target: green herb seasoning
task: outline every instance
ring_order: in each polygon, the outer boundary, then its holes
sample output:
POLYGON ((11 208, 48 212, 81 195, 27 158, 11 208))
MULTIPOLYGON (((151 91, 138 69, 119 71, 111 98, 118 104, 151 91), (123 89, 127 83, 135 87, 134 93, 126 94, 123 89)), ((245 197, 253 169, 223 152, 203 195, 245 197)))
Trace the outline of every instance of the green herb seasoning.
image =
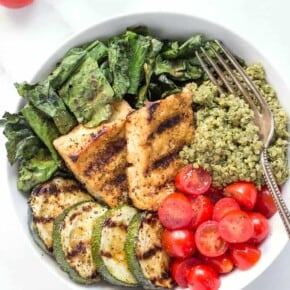
MULTIPOLYGON (((186 162, 191 163, 196 167, 202 166, 212 174, 214 186, 224 186, 232 182, 239 180, 251 181, 255 182, 258 187, 265 183, 260 162, 260 154, 262 147, 262 143, 259 139, 258 134, 258 128, 253 121, 253 112, 249 107, 246 101, 238 96, 230 95, 219 95, 215 86, 211 82, 206 81, 199 86, 194 83, 186 85, 193 93, 194 108, 196 120, 196 129, 195 136, 191 145, 184 148, 180 155, 186 162)), ((262 66, 257 63, 246 68, 246 71, 266 99, 274 115, 275 123, 275 136, 272 144, 269 149, 269 160, 274 174, 278 184, 283 184, 287 179, 289 175, 289 170, 287 160, 287 151, 289 134, 287 128, 288 118, 287 114, 280 106, 275 93, 271 86, 267 83, 264 71, 262 66)))

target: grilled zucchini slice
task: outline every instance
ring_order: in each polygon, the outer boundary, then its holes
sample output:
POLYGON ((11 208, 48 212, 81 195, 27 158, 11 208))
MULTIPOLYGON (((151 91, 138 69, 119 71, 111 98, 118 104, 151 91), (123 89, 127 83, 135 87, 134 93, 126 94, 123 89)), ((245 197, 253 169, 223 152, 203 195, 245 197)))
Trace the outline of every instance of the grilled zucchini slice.
POLYGON ((44 243, 42 239, 41 239, 35 224, 33 221, 33 219, 31 211, 29 209, 28 217, 28 221, 29 231, 34 241, 39 247, 43 252, 50 256, 54 256, 53 255, 52 251, 49 251, 44 243))
POLYGON ((78 283, 87 284, 91 284, 100 280, 100 276, 96 269, 92 259, 91 245, 92 231, 94 223, 100 216, 104 214, 107 209, 98 203, 93 201, 84 201, 86 202, 81 202, 69 208, 57 217, 54 223, 53 232, 53 243, 54 255, 58 263, 63 270, 68 273, 71 279, 78 283))
MULTIPOLYGON (((61 178, 55 178, 50 181, 35 187, 30 196, 29 200, 29 204, 32 214, 32 222, 31 227, 43 243, 49 252, 53 252, 52 237, 53 225, 55 218, 67 208, 81 201, 89 200, 93 200, 92 196, 88 194, 85 190, 83 190, 80 184, 74 180, 61 178)), ((41 243, 37 242, 38 246, 41 243)))
POLYGON ((130 271, 133 273, 137 280, 145 289, 173 288, 174 284, 170 274, 170 258, 161 247, 161 235, 163 231, 163 227, 160 222, 156 213, 150 212, 143 212, 135 215, 128 227, 128 232, 125 244, 125 251, 130 271))
POLYGON ((127 228, 132 218, 138 211, 134 208, 127 205, 123 205, 109 210, 97 221, 94 227, 93 232, 92 249, 93 257, 96 267, 103 278, 112 284, 120 286, 136 286, 137 282, 135 278, 128 268, 124 246, 127 234, 127 228))

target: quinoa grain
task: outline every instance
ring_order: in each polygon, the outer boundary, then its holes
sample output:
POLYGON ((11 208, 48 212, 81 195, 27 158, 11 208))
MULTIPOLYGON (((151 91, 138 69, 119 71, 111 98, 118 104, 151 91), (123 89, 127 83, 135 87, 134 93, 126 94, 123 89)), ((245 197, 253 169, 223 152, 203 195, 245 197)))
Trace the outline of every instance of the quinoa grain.
MULTIPOLYGON (((214 186, 224 186, 232 182, 239 180, 252 181, 259 187, 264 184, 264 180, 260 163, 260 154, 262 147, 262 143, 259 139, 258 132, 258 128, 253 121, 253 113, 246 102, 238 96, 231 95, 219 95, 217 89, 209 80, 198 86, 194 83, 188 84, 187 88, 191 90, 193 95, 193 109, 195 113, 196 130, 194 138, 191 145, 184 147, 180 154, 181 158, 187 163, 191 163, 195 168, 200 166, 212 173, 213 183, 214 186)), ((265 98, 273 113, 275 124, 275 137, 272 144, 269 148, 269 159, 273 172, 278 184, 282 184, 288 179, 289 173, 287 158, 287 153, 289 133, 287 128, 288 120, 287 114, 282 108, 279 103, 274 90, 267 82, 263 67, 259 64, 255 64, 246 68, 246 72, 253 80, 265 98)))

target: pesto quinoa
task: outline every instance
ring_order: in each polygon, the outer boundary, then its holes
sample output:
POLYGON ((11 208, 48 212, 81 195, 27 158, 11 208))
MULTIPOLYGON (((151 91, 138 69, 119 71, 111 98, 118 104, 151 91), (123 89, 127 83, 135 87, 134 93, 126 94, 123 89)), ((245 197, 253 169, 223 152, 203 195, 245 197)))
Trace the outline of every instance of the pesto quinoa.
MULTIPOLYGON (((249 107, 246 101, 238 96, 231 95, 219 95, 216 87, 210 81, 205 81, 199 86, 195 83, 191 83, 186 86, 193 92, 193 110, 195 111, 196 125, 195 136, 190 146, 184 147, 180 154, 183 160, 187 163, 192 163, 195 168, 201 166, 212 174, 213 182, 213 186, 224 186, 237 180, 252 181, 259 187, 264 184, 264 180, 262 170, 260 163, 260 154, 262 147, 262 143, 259 139, 258 132, 260 131, 253 121, 253 112, 249 107)), ((283 110, 278 101, 274 90, 267 82, 263 67, 259 64, 255 64, 246 68, 246 72, 254 82, 265 98, 273 113, 275 122, 275 136, 271 145, 268 150, 269 155, 269 159, 273 172, 278 184, 283 184, 287 179, 289 175, 289 170, 287 160, 287 150, 289 134, 287 126, 288 122, 288 118, 287 113, 283 110)))

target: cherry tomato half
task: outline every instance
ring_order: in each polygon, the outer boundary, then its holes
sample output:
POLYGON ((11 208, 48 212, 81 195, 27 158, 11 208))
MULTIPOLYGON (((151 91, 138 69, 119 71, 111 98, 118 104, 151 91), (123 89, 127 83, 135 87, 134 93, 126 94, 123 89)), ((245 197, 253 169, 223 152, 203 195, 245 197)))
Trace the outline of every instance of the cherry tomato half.
POLYGON ((211 185, 209 189, 206 191, 205 195, 210 198, 213 203, 215 203, 220 199, 223 197, 224 197, 223 192, 223 187, 219 187, 211 185))
POLYGON ((195 236, 195 240, 196 246, 200 253, 205 256, 212 257, 220 256, 226 252, 228 248, 228 244, 220 235, 218 229, 218 222, 210 220, 208 220, 199 225, 196 231, 195 236))
POLYGON ((261 254, 261 252, 258 248, 253 245, 246 243, 242 243, 238 244, 235 244, 231 245, 230 250, 230 255, 236 267, 240 269, 241 270, 247 270, 254 266, 260 258, 261 254))
POLYGON ((263 214, 266 218, 270 218, 271 217, 277 212, 277 208, 270 192, 266 185, 265 185, 258 191, 257 202, 256 200, 255 210, 263 214))
POLYGON ((193 168, 191 164, 187 165, 179 171, 175 179, 175 185, 177 189, 185 193, 189 194, 198 195, 203 194, 210 188, 212 179, 210 174, 202 168, 193 168))
POLYGON ((260 213, 256 212, 251 212, 249 213, 248 213, 254 227, 254 233, 252 237, 249 241, 249 242, 254 243, 260 243, 268 236, 270 228, 269 223, 266 217, 260 213))
POLYGON ((171 229, 177 229, 185 227, 189 225, 192 219, 193 215, 191 203, 187 197, 183 194, 179 193, 172 193, 165 198, 162 202, 158 210, 158 216, 161 222, 166 228, 171 229))
POLYGON ((225 215, 234 210, 239 210, 240 208, 239 204, 238 203, 234 198, 229 197, 226 197, 222 198, 215 203, 213 210, 213 220, 220 221, 225 215))
POLYGON ((32 0, 0 0, 0 4, 9 8, 20 8, 30 4, 34 1, 32 0))
POLYGON ((218 224, 218 231, 221 237, 226 241, 232 243, 239 243, 247 241, 253 236, 254 232, 254 227, 251 220, 249 216, 245 211, 239 210, 229 212, 225 217, 222 218, 218 224))
POLYGON ((214 207, 212 201, 207 197, 203 195, 198 195, 200 196, 190 196, 189 199, 191 203, 193 216, 191 221, 190 226, 192 229, 196 229, 198 225, 199 225, 203 222, 212 218, 213 208, 214 207))
POLYGON ((256 187, 253 183, 249 182, 239 181, 241 182, 235 182, 229 185, 224 188, 224 195, 228 197, 232 197, 235 198, 240 205, 242 209, 249 211, 253 210, 254 207, 257 199, 257 191, 256 187))
POLYGON ((198 266, 193 266, 190 270, 188 274, 188 285, 190 290, 218 290, 220 287, 221 283, 220 279, 218 275, 210 266, 206 265, 196 265, 198 266))
POLYGON ((162 246, 162 248, 166 251, 168 255, 172 257, 183 258, 191 256, 194 253, 196 248, 194 235, 193 231, 192 231, 188 229, 183 229, 173 230, 165 229, 162 234, 161 240, 162 246))
POLYGON ((210 257, 202 256, 200 259, 206 264, 207 264, 213 268, 217 273, 222 274, 226 274, 230 272, 234 269, 234 264, 229 254, 227 253, 223 254, 223 255, 215 257, 210 257))
POLYGON ((171 272, 173 280, 182 288, 186 288, 188 285, 187 277, 190 269, 194 266, 201 264, 200 260, 194 257, 190 257, 182 259, 180 258, 173 260, 173 261, 171 265, 171 272))

